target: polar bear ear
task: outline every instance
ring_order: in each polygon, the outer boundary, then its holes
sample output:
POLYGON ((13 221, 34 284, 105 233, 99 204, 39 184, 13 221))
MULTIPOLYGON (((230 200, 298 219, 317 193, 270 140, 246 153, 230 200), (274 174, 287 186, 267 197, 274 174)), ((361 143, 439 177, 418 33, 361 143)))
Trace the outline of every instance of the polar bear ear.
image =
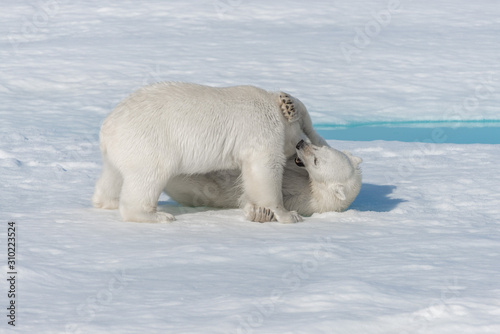
POLYGON ((362 158, 356 156, 352 156, 351 159, 351 160, 357 168, 359 165, 360 164, 361 164, 363 160, 362 159, 362 158))
POLYGON ((343 151, 343 152, 350 160, 353 164, 356 169, 363 160, 362 159, 362 158, 355 156, 354 156, 348 151, 343 151))
POLYGON ((342 185, 337 185, 339 184, 335 185, 333 190, 335 195, 339 200, 344 201, 346 198, 345 191, 345 187, 342 185))

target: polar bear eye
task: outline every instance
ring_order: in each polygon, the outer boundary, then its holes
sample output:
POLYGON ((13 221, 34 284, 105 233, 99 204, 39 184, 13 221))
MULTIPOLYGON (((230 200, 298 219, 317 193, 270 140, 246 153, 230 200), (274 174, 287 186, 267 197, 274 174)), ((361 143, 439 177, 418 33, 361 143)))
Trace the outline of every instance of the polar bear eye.
POLYGON ((318 160, 315 156, 314 161, 314 165, 317 165, 317 162, 318 160))

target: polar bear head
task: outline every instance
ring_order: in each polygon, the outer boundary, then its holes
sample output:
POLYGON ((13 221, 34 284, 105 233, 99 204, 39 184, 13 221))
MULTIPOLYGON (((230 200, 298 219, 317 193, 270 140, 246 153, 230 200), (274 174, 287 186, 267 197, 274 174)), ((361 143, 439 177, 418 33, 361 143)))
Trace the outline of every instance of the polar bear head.
POLYGON ((353 155, 346 151, 342 152, 327 146, 316 146, 302 140, 296 145, 297 155, 296 164, 306 169, 309 175, 313 205, 316 206, 316 212, 339 211, 344 211, 354 200, 359 193, 361 186, 361 171, 359 167, 362 159, 353 155))

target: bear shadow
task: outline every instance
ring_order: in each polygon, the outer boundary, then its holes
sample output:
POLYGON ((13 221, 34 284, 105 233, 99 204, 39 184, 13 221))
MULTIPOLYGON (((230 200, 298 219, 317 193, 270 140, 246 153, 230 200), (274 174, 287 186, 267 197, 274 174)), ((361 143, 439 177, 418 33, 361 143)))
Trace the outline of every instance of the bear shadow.
MULTIPOLYGON (((391 198, 390 196, 397 187, 392 185, 379 185, 367 183, 363 183, 360 192, 354 202, 350 205, 349 209, 353 209, 359 211, 388 212, 397 207, 400 203, 407 202, 407 200, 395 198, 391 198)), ((196 213, 201 212, 226 210, 222 208, 204 207, 205 206, 196 207, 190 207, 179 204, 171 199, 160 201, 157 204, 161 211, 165 211, 175 215, 190 213, 196 213)))
POLYGON ((407 202, 407 200, 395 198, 391 198, 390 196, 397 187, 392 185, 379 185, 367 183, 363 183, 360 192, 354 202, 351 204, 350 209, 361 211, 388 212, 397 207, 400 203, 407 202))
POLYGON ((202 212, 213 211, 218 211, 229 210, 226 208, 218 208, 203 206, 192 207, 190 206, 184 206, 178 203, 171 199, 167 200, 162 200, 158 202, 158 207, 159 211, 167 212, 175 216, 185 214, 189 214, 202 212))

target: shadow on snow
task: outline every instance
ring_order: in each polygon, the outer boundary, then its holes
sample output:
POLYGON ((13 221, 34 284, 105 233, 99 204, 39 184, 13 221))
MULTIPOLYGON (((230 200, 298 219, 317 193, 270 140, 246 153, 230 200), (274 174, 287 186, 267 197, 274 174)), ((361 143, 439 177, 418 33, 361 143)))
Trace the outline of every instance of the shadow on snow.
POLYGON ((367 183, 363 183, 360 192, 358 196, 348 209, 352 209, 362 211, 389 212, 399 205, 401 203, 407 201, 402 199, 392 198, 390 196, 397 187, 392 185, 379 185, 367 183))
MULTIPOLYGON (((361 211, 388 212, 394 209, 401 203, 407 201, 402 199, 392 198, 390 196, 396 188, 396 186, 390 185, 379 185, 367 183, 363 183, 360 192, 358 196, 349 208, 354 210, 361 211)), ((195 213, 209 211, 214 211, 225 210, 220 208, 202 207, 187 207, 179 204, 172 200, 160 201, 158 204, 161 211, 166 211, 172 214, 176 215, 190 213, 195 213)))

